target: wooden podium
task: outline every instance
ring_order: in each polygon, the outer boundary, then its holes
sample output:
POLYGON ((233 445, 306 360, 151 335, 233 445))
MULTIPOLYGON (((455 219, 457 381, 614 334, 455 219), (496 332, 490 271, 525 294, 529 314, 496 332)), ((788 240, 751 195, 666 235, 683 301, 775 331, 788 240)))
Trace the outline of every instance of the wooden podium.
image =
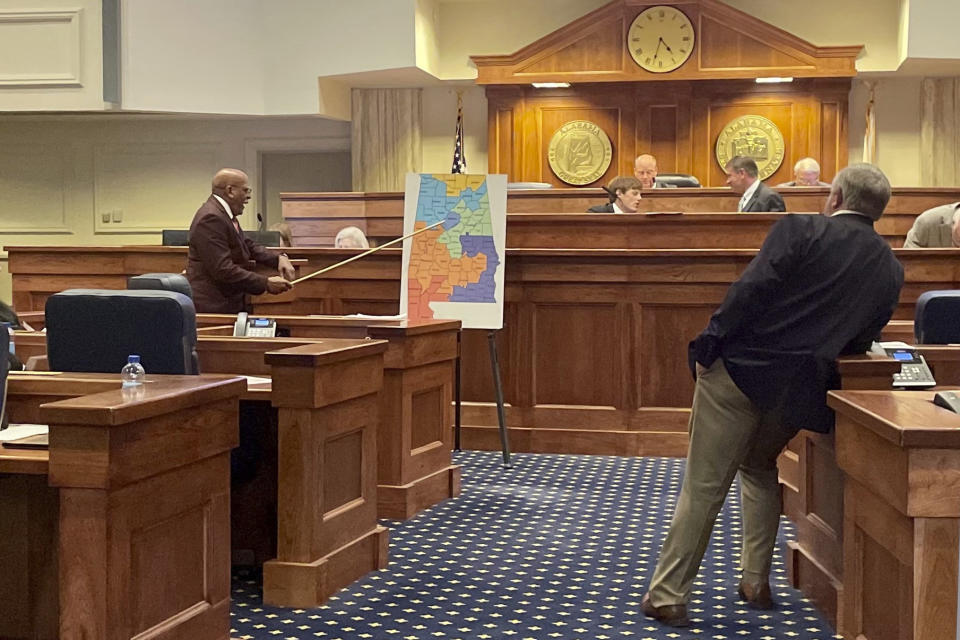
POLYGON ((349 343, 340 350, 314 343, 265 354, 266 362, 272 366, 272 403, 278 410, 278 533, 277 558, 263 564, 263 600, 268 604, 287 607, 316 607, 332 594, 370 571, 387 567, 387 530, 377 524, 377 494, 376 435, 379 412, 378 393, 382 387, 384 342, 332 341, 349 343))
POLYGON ((932 404, 933 391, 836 391, 829 394, 828 404, 836 411, 836 456, 845 477, 843 512, 843 595, 837 630, 848 640, 938 640, 957 637, 958 569, 960 542, 960 417, 932 404))

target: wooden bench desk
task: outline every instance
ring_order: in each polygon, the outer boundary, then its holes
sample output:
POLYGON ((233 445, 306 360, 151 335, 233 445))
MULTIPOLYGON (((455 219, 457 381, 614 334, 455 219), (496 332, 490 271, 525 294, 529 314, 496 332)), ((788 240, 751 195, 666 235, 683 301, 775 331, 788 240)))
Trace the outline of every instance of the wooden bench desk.
POLYGON ((932 404, 933 391, 831 391, 828 403, 837 412, 836 456, 845 478, 843 509, 843 598, 837 629, 847 640, 937 640, 956 637, 958 596, 958 548, 960 544, 960 416, 932 404))
MULTIPOLYGON (((271 367, 263 360, 266 352, 291 346, 315 343, 326 338, 371 339, 386 340, 383 389, 380 393, 380 418, 377 430, 378 518, 404 520, 435 504, 460 494, 460 466, 451 464, 450 454, 453 446, 453 384, 459 322, 446 320, 417 322, 375 320, 355 318, 303 316, 275 316, 279 328, 287 330, 294 338, 232 338, 234 315, 198 314, 198 351, 201 371, 265 377, 271 376, 271 367)), ((22 360, 46 353, 45 333, 15 332, 16 351, 22 360)), ((243 400, 269 400, 270 385, 250 385, 243 400)), ((42 317, 31 318, 42 327, 42 317)))
POLYGON ((49 451, 29 451, 0 447, 0 637, 42 639, 100 638, 114 640, 161 635, 173 639, 225 640, 229 637, 230 573, 229 524, 229 452, 237 444, 237 406, 245 381, 231 376, 149 376, 137 393, 122 391, 117 377, 97 374, 34 375, 14 372, 9 378, 8 405, 11 421, 49 424, 49 451))
MULTIPOLYGON (((265 563, 264 600, 278 606, 317 606, 336 591, 373 570, 387 566, 387 530, 377 524, 377 435, 386 341, 379 340, 275 338, 263 341, 251 338, 211 337, 198 341, 201 369, 216 374, 218 361, 235 374, 271 377, 271 383, 254 385, 242 396, 256 416, 271 415, 255 425, 254 437, 262 452, 254 467, 255 476, 235 487, 233 498, 234 549, 251 549, 255 562, 276 558, 265 563)), ((25 348, 45 349, 45 334, 16 332, 25 348)))

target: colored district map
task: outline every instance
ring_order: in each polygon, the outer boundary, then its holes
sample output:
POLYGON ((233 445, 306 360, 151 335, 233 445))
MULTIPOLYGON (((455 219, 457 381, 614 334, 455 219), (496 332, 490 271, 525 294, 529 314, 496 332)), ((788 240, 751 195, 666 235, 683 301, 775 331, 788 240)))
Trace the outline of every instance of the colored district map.
POLYGON ((431 302, 495 303, 495 273, 501 261, 495 245, 485 176, 457 175, 422 175, 414 227, 414 232, 444 219, 445 224, 413 237, 408 273, 408 319, 434 319, 431 302))

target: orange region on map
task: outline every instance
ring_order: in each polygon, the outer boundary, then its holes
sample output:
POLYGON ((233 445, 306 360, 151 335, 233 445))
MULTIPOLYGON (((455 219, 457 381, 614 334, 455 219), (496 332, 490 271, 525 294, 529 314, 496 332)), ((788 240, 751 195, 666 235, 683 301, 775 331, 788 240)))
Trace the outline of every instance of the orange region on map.
MULTIPOLYGON (((463 287, 470 283, 479 281, 481 274, 487 269, 487 256, 482 254, 472 257, 464 256, 458 259, 452 258, 445 244, 438 242, 438 238, 443 232, 439 229, 431 230, 414 237, 408 273, 408 319, 432 319, 435 315, 429 304, 433 302, 447 302, 455 286, 463 287)), ((423 228, 424 224, 418 222, 414 228, 423 228)))

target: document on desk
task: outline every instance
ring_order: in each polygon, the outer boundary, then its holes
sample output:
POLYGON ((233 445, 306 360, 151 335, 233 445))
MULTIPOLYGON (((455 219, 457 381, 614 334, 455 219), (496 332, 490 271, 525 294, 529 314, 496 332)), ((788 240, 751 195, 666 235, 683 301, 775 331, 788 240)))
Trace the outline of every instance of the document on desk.
POLYGON ((248 386, 253 385, 271 384, 272 379, 268 377, 248 376, 242 376, 248 381, 248 386))
POLYGON ((39 435, 46 435, 48 432, 48 425, 28 424, 10 424, 6 429, 0 430, 0 442, 8 442, 39 435))
POLYGON ((354 318, 379 321, 401 321, 407 319, 407 314, 403 313, 394 315, 375 315, 361 314, 351 314, 343 317, 348 318, 354 318))

